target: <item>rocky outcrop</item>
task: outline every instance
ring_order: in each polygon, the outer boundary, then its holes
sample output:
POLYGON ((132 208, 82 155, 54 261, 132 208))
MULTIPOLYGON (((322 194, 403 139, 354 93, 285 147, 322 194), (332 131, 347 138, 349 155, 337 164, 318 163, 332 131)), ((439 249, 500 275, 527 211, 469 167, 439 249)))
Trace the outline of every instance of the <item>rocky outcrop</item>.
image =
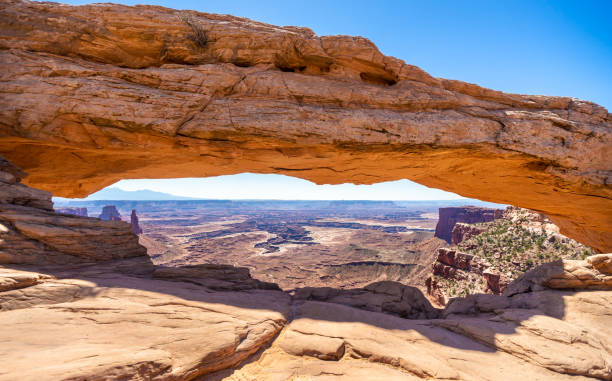
POLYGON ((112 205, 108 205, 103 207, 102 211, 98 218, 105 221, 122 221, 121 216, 116 207, 116 206, 112 205))
POLYGON ((456 223, 466 223, 470 224, 482 222, 488 222, 502 217, 502 210, 498 209, 469 206, 463 207, 451 207, 439 208, 439 218, 435 232, 435 236, 450 243, 452 242, 453 230, 456 223))
POLYGON ((293 300, 300 301, 310 300, 341 304, 370 311, 387 313, 409 319, 432 319, 439 316, 439 311, 433 307, 420 290, 414 287, 406 286, 397 282, 384 281, 371 284, 363 288, 346 290, 330 288, 315 288, 309 287, 296 290, 293 300))
POLYGON ((103 221, 93 218, 86 218, 78 216, 58 214, 53 211, 50 193, 36 190, 19 183, 19 177, 13 176, 17 171, 9 162, 0 157, 1 166, 0 178, 9 180, 9 182, 0 182, 1 191, 0 196, 0 264, 53 264, 104 261, 133 257, 146 256, 146 249, 138 244, 138 239, 132 233, 128 224, 116 221, 103 221))
POLYGON ((142 234, 142 230, 139 224, 139 220, 136 213, 136 210, 132 209, 131 215, 130 218, 130 223, 132 227, 132 232, 136 235, 142 234))
POLYGON ((251 362, 230 373, 223 374, 228 381, 249 380, 324 380, 328 379, 349 380, 383 379, 392 380, 446 379, 469 380, 519 380, 523 379, 566 380, 612 379, 612 359, 610 352, 609 304, 611 300, 611 293, 602 291, 569 293, 560 291, 549 290, 508 297, 485 295, 457 300, 448 307, 445 319, 425 320, 410 320, 333 303, 308 301, 294 308, 294 317, 268 349, 251 362), (457 302, 468 301, 460 306, 457 302))
POLYGON ((20 0, 3 0, 0 4, 0 106, 0 152, 30 173, 26 184, 65 196, 83 196, 123 178, 203 177, 243 172, 281 173, 323 183, 371 183, 405 178, 470 197, 526 207, 549 215, 561 228, 561 232, 603 252, 612 250, 610 167, 608 151, 612 143, 610 114, 601 106, 571 98, 506 94, 459 81, 434 78, 418 68, 381 54, 367 38, 340 36, 317 36, 307 28, 279 27, 230 16, 181 11, 152 6, 90 5, 78 7, 20 0))
POLYGON ((21 184, 21 180, 28 175, 27 174, 0 155, 0 204, 6 204, 29 207, 45 210, 52 210, 53 206, 50 193, 45 191, 31 188, 21 184))
POLYGON ((483 232, 485 230, 471 224, 465 223, 456 223, 452 229, 451 240, 452 245, 457 245, 462 242, 466 240, 483 232))
POLYGON ((157 267, 153 273, 153 278, 163 279, 173 281, 186 281, 206 287, 213 290, 226 291, 236 291, 252 289, 257 289, 280 290, 278 285, 253 279, 248 268, 214 264, 203 264, 178 267, 157 267))
POLYGON ((84 217, 88 217, 88 211, 86 207, 62 207, 60 208, 54 208, 54 211, 57 213, 75 215, 84 217))
MULTIPOLYGON (((48 192, 32 192, 15 180, 9 184, 15 194, 24 189, 22 196, 11 198, 15 204, 0 203, 0 316, 4 329, 0 330, 0 342, 11 342, 0 349, 0 380, 75 379, 152 380, 191 379, 236 365, 269 343, 280 331, 288 318, 290 297, 275 285, 251 279, 248 269, 217 265, 192 266, 183 268, 155 268, 128 223, 54 213, 51 208, 36 208, 31 205, 48 205, 43 197, 51 198, 48 192)), ((0 178, 9 179, 8 172, 0 172, 0 178)))
POLYGON ((602 254, 589 257, 582 261, 560 260, 542 265, 522 275, 509 285, 503 293, 509 296, 530 291, 537 291, 548 288, 559 289, 597 289, 612 290, 612 254, 602 254))
POLYGON ((462 270, 472 272, 479 274, 482 274, 484 270, 488 267, 488 264, 481 258, 477 256, 461 252, 447 248, 439 248, 438 253, 437 262, 449 266, 462 270))
POLYGON ((490 269, 486 269, 482 274, 486 282, 486 289, 491 291, 494 294, 498 295, 502 294, 507 287, 511 281, 506 275, 498 273, 498 272, 490 269))
MULTIPOLYGON (((496 294, 501 294, 510 282, 509 278, 495 270, 491 268, 490 264, 482 258, 476 255, 470 254, 447 248, 439 248, 436 261, 433 264, 433 275, 441 277, 446 280, 459 281, 467 281, 464 283, 481 282, 484 280, 485 284, 484 290, 496 294)), ((434 300, 441 300, 439 294, 443 294, 442 290, 439 288, 432 278, 427 288, 429 296, 434 300)))
POLYGON ((227 292, 215 291, 186 281, 151 279, 148 274, 137 275, 143 268, 150 273, 152 266, 147 267, 141 258, 110 264, 72 268, 65 266, 56 276, 41 270, 20 271, 0 269, 0 287, 7 283, 12 284, 11 289, 0 289, 0 318, 4 327, 0 332, 0 341, 12 344, 0 347, 0 358, 4 364, 0 370, 0 380, 91 380, 95 379, 118 380, 188 380, 236 365, 267 344, 279 333, 288 316, 290 298, 280 291, 254 290, 239 292, 227 292))

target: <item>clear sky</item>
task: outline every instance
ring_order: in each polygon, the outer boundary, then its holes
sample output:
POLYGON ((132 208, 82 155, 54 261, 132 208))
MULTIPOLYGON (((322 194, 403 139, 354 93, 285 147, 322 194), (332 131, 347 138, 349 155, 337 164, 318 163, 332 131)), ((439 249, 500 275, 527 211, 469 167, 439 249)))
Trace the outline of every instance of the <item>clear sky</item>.
MULTIPOLYGON (((512 93, 570 96, 595 102, 609 109, 612 105, 612 1, 547 1, 539 0, 517 1, 425 1, 318 0, 300 1, 231 0, 181 1, 144 0, 140 1, 114 1, 130 5, 147 3, 181 9, 193 9, 204 12, 232 14, 278 25, 307 26, 320 35, 361 35, 373 41, 384 54, 391 55, 418 66, 434 76, 461 80, 512 93)), ((269 192, 271 198, 278 198, 279 189, 305 186, 304 181, 275 175, 245 175, 222 177, 213 187, 223 194, 235 192, 236 187, 248 189, 255 183, 269 192)), ((403 181, 366 187, 345 186, 334 188, 338 198, 350 199, 355 192, 365 192, 378 200, 395 186, 395 194, 414 194, 415 199, 424 197, 422 188, 403 181)), ((213 185, 208 179, 175 182, 174 188, 168 180, 131 182, 123 181, 118 185, 123 189, 145 188, 185 195, 195 188, 204 190, 213 185)), ((451 198, 451 194, 430 191, 430 199, 451 198)), ((63 1, 72 4, 92 3, 88 1, 63 1)), ((208 193, 199 197, 217 197, 208 193)), ((397 199, 409 199, 414 197, 405 196, 397 199)))

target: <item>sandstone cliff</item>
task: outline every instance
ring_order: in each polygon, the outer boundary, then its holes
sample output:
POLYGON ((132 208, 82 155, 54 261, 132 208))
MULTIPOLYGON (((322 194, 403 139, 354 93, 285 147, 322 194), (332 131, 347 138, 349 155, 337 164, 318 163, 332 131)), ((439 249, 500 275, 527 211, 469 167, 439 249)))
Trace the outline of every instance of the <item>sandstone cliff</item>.
POLYGON ((443 239, 449 243, 452 243, 453 233, 453 229, 457 223, 467 223, 471 224, 481 222, 486 222, 491 221, 502 216, 502 211, 498 209, 469 206, 463 207, 451 207, 439 208, 439 219, 436 227, 435 234, 436 237, 443 239))
POLYGON ((612 249, 612 228, 609 148, 612 144, 610 113, 595 104, 571 98, 506 94, 459 81, 436 78, 395 58, 382 55, 368 39, 344 36, 317 36, 308 28, 278 27, 236 17, 175 10, 152 6, 90 5, 78 7, 20 0, 0 1, 0 152, 30 173, 27 184, 53 192, 59 196, 83 196, 123 178, 202 177, 243 172, 282 173, 322 183, 371 183, 405 178, 470 197, 534 209, 549 215, 565 234, 604 252, 612 249))
POLYGON ((26 175, 0 156, 0 230, 0 263, 11 264, 39 264, 92 262, 132 257, 146 257, 146 249, 138 244, 138 240, 132 233, 129 224, 117 221, 102 221, 98 219, 71 215, 58 214, 53 211, 50 193, 29 188, 20 183, 16 173, 20 176, 26 175))

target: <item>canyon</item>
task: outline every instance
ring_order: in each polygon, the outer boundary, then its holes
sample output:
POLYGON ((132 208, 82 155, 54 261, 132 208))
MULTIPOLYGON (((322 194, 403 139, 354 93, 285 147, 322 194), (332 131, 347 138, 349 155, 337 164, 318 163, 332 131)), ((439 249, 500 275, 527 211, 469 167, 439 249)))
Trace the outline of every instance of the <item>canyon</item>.
POLYGON ((122 215, 127 216, 130 210, 137 210, 142 233, 139 240, 155 264, 172 267, 199 264, 227 264, 248 268, 254 278, 278 284, 285 291, 305 287, 330 287, 347 289, 366 286, 375 282, 389 280, 420 288, 425 292, 424 279, 430 275, 436 249, 446 244, 433 236, 438 206, 441 202, 315 201, 236 200, 219 200, 161 201, 73 201, 66 204, 84 206, 93 213, 109 207, 109 202, 122 215))
POLYGON ((274 26, 241 18, 157 7, 102 4, 75 6, 20 0, 0 0, 0 322, 0 380, 258 380, 593 380, 612 380, 612 253, 612 227, 609 148, 612 144, 612 117, 602 106, 572 98, 507 94, 458 81, 435 78, 416 67, 384 55, 365 37, 319 36, 307 28, 274 26), (510 223, 522 223, 524 209, 510 210, 504 218, 444 229, 444 238, 458 248, 433 238, 433 222, 421 214, 390 217, 405 224, 311 218, 280 222, 268 212, 191 231, 197 241, 183 236, 185 247, 150 242, 147 255, 147 223, 164 223, 130 216, 134 224, 116 218, 108 220, 54 212, 51 196, 84 196, 124 178, 203 177, 244 172, 287 174, 320 183, 371 183, 404 178, 479 199, 535 210, 519 233, 526 245, 539 238, 531 229, 549 221, 559 226, 541 253, 549 255, 556 242, 595 251, 574 259, 543 257, 540 262, 524 269, 527 257, 500 268, 516 277, 495 294, 473 294, 433 306, 424 293, 438 296, 434 277, 422 288, 404 284, 407 268, 397 265, 397 278, 361 284, 348 267, 329 262, 321 284, 292 288, 251 270, 240 263, 209 263, 209 241, 245 231, 259 235, 247 244, 268 260, 291 244, 311 251, 310 232, 323 228, 360 232, 340 238, 354 267, 371 265, 367 256, 381 256, 375 262, 392 263, 399 252, 375 253, 367 250, 368 242, 382 243, 393 234, 410 255, 426 252, 432 267, 423 266, 419 271, 432 271, 437 263, 484 276, 489 268, 480 262, 508 252, 493 250, 486 237, 500 234, 511 249, 510 223))

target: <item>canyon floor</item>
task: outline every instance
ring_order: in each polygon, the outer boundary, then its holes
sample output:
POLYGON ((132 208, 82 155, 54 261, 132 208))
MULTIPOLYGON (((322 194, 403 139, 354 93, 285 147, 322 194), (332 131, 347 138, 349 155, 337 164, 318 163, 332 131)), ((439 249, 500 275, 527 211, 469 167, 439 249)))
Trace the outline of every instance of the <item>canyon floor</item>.
POLYGON ((89 207, 91 215, 97 215, 104 204, 114 204, 127 222, 131 208, 136 208, 143 233, 139 237, 140 243, 144 246, 155 264, 174 267, 209 263, 224 264, 249 268, 253 277, 262 281, 277 283, 284 291, 304 287, 326 287, 347 288, 362 287, 377 281, 391 280, 422 288, 436 258, 436 249, 448 244, 434 236, 438 206, 461 202, 402 202, 335 201, 165 201, 100 201, 78 203, 89 207))

